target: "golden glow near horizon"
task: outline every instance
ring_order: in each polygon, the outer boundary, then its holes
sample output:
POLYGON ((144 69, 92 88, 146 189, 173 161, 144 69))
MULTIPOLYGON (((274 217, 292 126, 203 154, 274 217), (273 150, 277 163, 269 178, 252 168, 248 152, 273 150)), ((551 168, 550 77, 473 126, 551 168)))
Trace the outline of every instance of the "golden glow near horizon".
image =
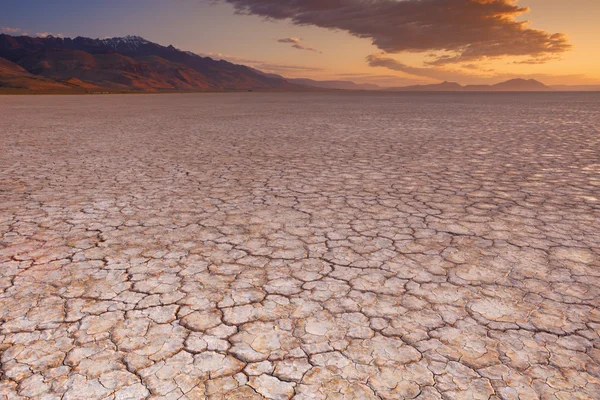
POLYGON ((567 84, 571 85, 600 84, 600 0, 381 0, 366 2, 355 0, 310 0, 237 0, 180 0, 177 5, 161 0, 139 0, 95 2, 24 0, 6 0, 10 3, 0 18, 0 28, 31 32, 52 32, 72 36, 108 37, 134 34, 164 45, 172 44, 181 49, 228 60, 292 78, 334 79, 393 86, 449 80, 466 84, 491 83, 516 77, 533 78, 548 84, 567 84))
MULTIPOLYGON (((389 85, 436 82, 446 80, 464 83, 489 83, 516 77, 535 78, 549 84, 569 84, 573 85, 600 84, 600 26, 595 22, 600 13, 600 0, 575 0, 567 2, 562 0, 523 0, 513 3, 520 7, 528 7, 529 11, 517 17, 517 21, 528 21, 526 28, 546 32, 550 35, 557 33, 565 34, 572 49, 563 52, 536 57, 520 56, 483 57, 468 62, 430 67, 425 63, 432 60, 431 51, 390 53, 383 55, 381 49, 373 45, 371 38, 359 38, 341 30, 335 31, 319 27, 293 25, 289 20, 266 22, 258 16, 250 15, 234 16, 241 23, 254 30, 258 24, 267 35, 273 37, 277 34, 302 39, 302 43, 320 51, 308 52, 278 43, 265 43, 264 51, 255 52, 256 48, 238 50, 233 57, 228 57, 233 61, 256 61, 255 66, 290 77, 308 77, 316 79, 345 79, 389 85), (367 63, 365 58, 373 54, 412 67, 408 71, 389 68, 390 62, 383 66, 377 66, 383 63, 367 63)), ((438 56, 446 53, 437 51, 438 56)))

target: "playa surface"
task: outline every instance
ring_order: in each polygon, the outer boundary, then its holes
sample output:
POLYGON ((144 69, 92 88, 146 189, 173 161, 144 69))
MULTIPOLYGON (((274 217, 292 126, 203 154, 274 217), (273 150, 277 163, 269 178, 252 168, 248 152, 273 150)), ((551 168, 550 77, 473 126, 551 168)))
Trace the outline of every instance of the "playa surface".
POLYGON ((0 97, 0 398, 15 399, 454 399, 600 399, 600 94, 283 94, 246 93, 242 94, 0 97))

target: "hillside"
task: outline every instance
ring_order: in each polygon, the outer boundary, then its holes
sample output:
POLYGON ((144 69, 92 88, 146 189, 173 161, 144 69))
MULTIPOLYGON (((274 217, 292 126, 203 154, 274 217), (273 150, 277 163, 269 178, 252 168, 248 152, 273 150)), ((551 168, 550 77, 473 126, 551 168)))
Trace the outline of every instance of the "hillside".
POLYGON ((0 71, 0 87, 8 87, 32 90, 58 90, 78 88, 84 90, 98 88, 108 90, 159 91, 172 90, 244 90, 261 89, 266 90, 301 89, 305 87, 287 81, 283 78, 268 76, 259 73, 245 66, 201 56, 169 46, 163 46, 136 36, 108 39, 72 38, 13 36, 0 34, 0 57, 4 66, 0 71), (40 89, 42 83, 49 87, 40 89))
POLYGON ((0 91, 61 92, 129 91, 146 92, 169 91, 221 91, 276 90, 379 90, 403 92, 462 92, 549 91, 553 89, 536 80, 514 79, 492 85, 471 85, 463 86, 455 82, 444 82, 438 84, 385 88, 372 84, 364 84, 340 80, 323 81, 301 78, 288 79, 279 75, 266 73, 253 68, 180 50, 171 45, 163 46, 136 36, 117 37, 108 39, 94 39, 82 37, 72 38, 15 36, 0 34, 0 91))
POLYGON ((75 86, 67 82, 61 82, 32 74, 20 66, 10 61, 0 57, 0 90, 8 91, 17 90, 23 88, 28 88, 29 90, 42 91, 70 91, 76 88, 75 86))

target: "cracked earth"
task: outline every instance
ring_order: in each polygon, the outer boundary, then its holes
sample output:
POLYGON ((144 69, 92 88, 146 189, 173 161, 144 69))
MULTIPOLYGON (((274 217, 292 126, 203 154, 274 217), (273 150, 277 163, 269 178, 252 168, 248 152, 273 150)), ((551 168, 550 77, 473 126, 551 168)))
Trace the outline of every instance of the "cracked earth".
POLYGON ((245 94, 0 97, 0 397, 8 399, 470 399, 600 399, 600 96, 596 94, 446 95, 283 94, 245 94))

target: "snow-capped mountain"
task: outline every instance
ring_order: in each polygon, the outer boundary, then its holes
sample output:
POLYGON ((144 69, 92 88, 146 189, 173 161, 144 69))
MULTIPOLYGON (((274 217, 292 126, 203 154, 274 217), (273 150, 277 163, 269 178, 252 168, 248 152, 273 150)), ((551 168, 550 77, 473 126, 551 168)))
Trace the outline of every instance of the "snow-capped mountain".
POLYGON ((142 45, 150 43, 150 42, 139 36, 130 35, 123 37, 116 37, 104 39, 100 40, 106 46, 118 50, 123 48, 127 48, 131 51, 137 50, 142 45))
MULTIPOLYGON (((171 45, 165 46, 150 41, 138 36, 131 36, 97 39, 81 37, 72 38, 13 36, 0 34, 0 57, 5 59, 13 65, 10 70, 20 67, 32 76, 62 82, 70 82, 80 86, 109 88, 115 90, 237 90, 260 89, 297 89, 303 87, 288 82, 282 78, 265 75, 245 66, 201 56, 194 53, 180 50, 171 45)), ((0 75, 0 87, 3 82, 0 75)))

